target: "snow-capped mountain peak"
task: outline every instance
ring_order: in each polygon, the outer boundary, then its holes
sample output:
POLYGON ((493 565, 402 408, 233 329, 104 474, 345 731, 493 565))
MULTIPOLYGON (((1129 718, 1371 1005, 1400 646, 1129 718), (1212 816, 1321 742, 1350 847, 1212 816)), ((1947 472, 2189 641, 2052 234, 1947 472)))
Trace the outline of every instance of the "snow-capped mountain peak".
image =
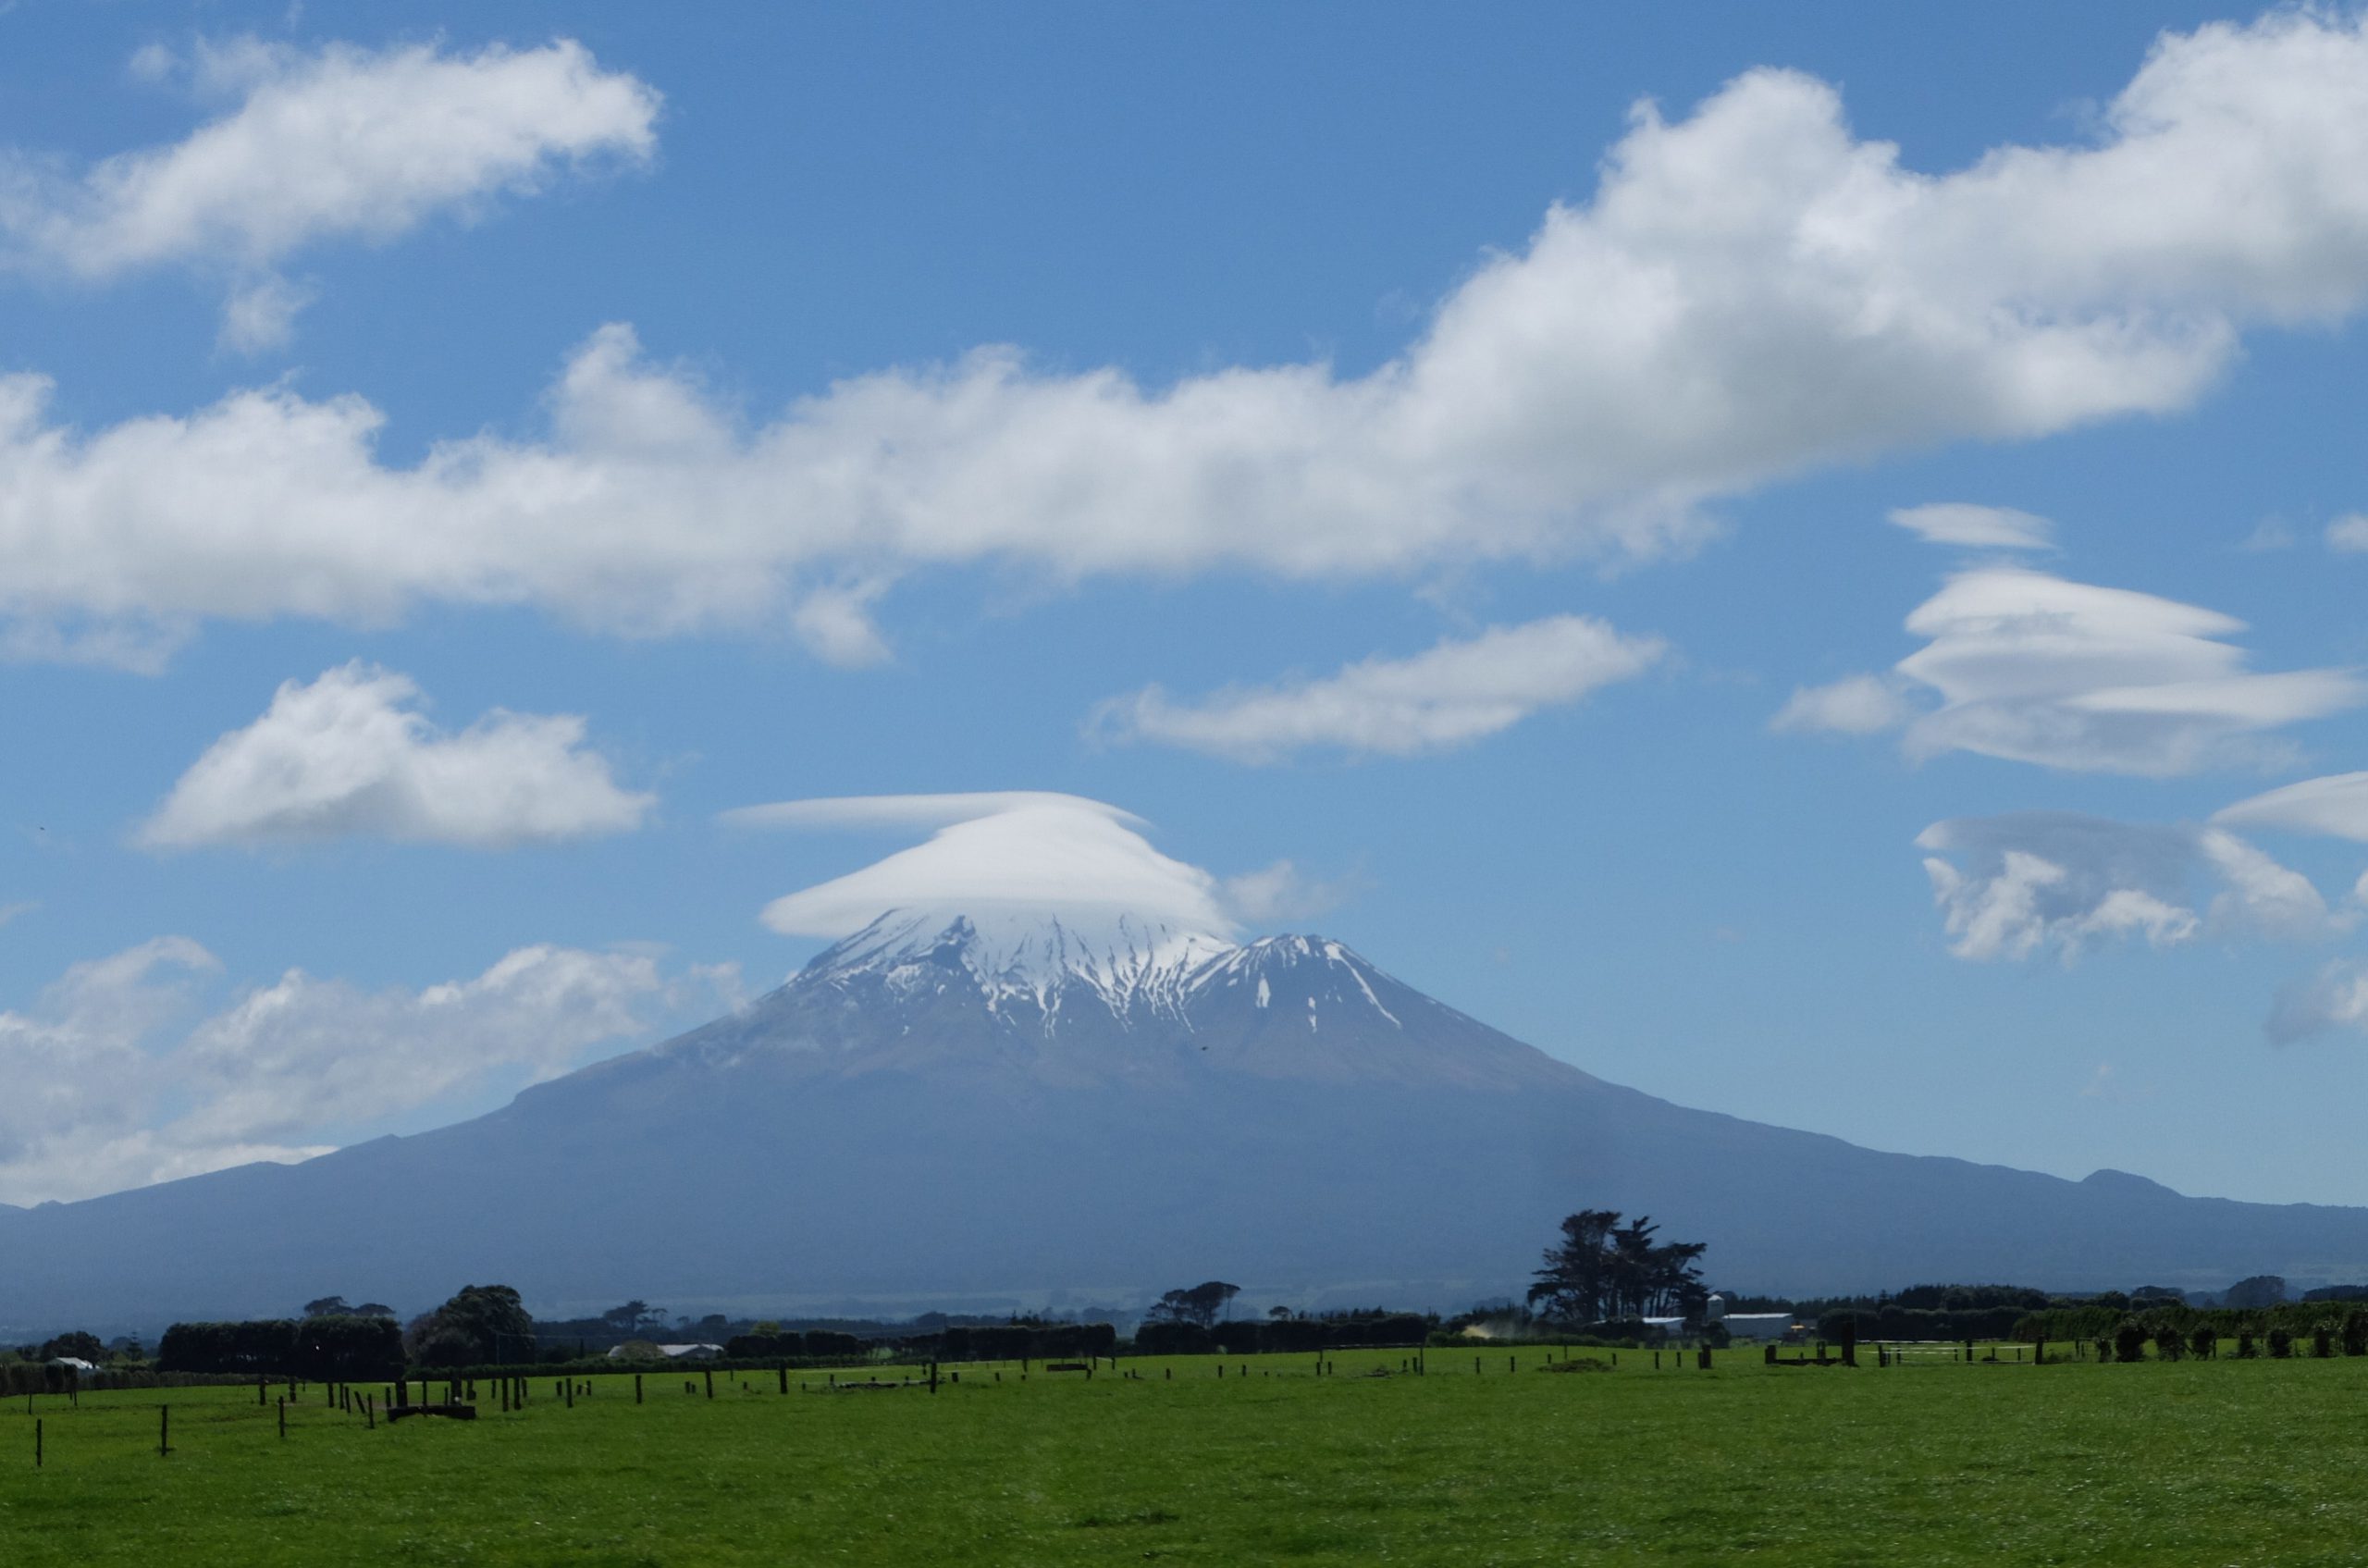
POLYGON ((1140 1008, 1176 1017, 1196 975, 1240 949, 1221 934, 1177 929, 1121 913, 1100 919, 1021 910, 952 915, 893 909, 818 957, 792 983, 804 989, 876 982, 896 995, 941 987, 956 976, 980 993, 990 1012, 1031 1011, 1052 1026, 1073 991, 1092 995, 1121 1021, 1140 1008))

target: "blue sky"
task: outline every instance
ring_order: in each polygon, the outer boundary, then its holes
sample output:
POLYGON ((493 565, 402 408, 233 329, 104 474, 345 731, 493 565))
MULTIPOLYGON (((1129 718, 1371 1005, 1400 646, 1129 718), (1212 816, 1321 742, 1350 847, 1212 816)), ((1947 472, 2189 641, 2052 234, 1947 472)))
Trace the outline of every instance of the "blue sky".
POLYGON ((2228 808, 2368 766, 2359 315, 2368 294, 2368 50, 2355 12, 1696 6, 1592 17, 1568 6, 714 7, 693 28, 639 6, 487 5, 397 32, 378 6, 78 6, 31 0, 0 16, 0 1202, 61 1197, 451 1120, 551 1071, 649 1040, 777 981, 820 945, 759 924, 768 902, 905 848, 918 833, 749 831, 717 814, 769 800, 1009 789, 1060 790, 1135 812, 1162 853, 1210 873, 1241 931, 1318 928, 1451 1004, 1606 1077, 1681 1101, 1898 1148, 2080 1174, 2108 1165, 2232 1197, 2368 1203, 2350 1130, 2367 1089, 2359 895, 2368 809, 2341 785, 2228 808))

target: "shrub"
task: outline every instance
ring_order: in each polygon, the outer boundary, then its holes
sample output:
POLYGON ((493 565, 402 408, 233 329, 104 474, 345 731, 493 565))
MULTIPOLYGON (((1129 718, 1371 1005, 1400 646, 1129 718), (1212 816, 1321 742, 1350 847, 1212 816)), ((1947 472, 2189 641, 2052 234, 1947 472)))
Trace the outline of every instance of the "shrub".
POLYGON ((862 1356, 867 1350, 866 1342, 856 1335, 832 1330, 814 1329, 806 1331, 802 1338, 806 1356, 813 1358, 849 1358, 862 1356))
POLYGON ((2340 1335, 2344 1353, 2348 1356, 2368 1355, 2368 1310, 2354 1306, 2341 1319, 2340 1335))
POLYGON ((2184 1333, 2177 1329, 2158 1327, 2153 1335, 2157 1359, 2166 1362, 2176 1362, 2184 1358, 2187 1346, 2184 1333))
POLYGON ((1143 1355, 1160 1355, 1205 1353, 1215 1349, 1215 1340, 1208 1328, 1195 1323, 1146 1321, 1138 1327, 1134 1339, 1135 1354, 1143 1355))
POLYGON ((2252 1359, 2257 1357, 2258 1352, 2254 1335, 2250 1330, 2238 1332, 2236 1354, 2238 1359, 2252 1359))
POLYGON ((2322 1321, 2311 1329, 2312 1356, 2324 1359, 2332 1357, 2335 1352, 2335 1332, 2331 1324, 2322 1321))
POLYGON ((2198 1358, 2216 1358, 2218 1337, 2217 1330, 2210 1324, 2197 1324, 2191 1331, 2189 1342, 2190 1352, 2198 1358))
POLYGON ((2134 1319, 2126 1319, 2115 1332, 2113 1341, 2115 1361, 2133 1362, 2142 1360, 2149 1334, 2145 1327, 2134 1319))
POLYGON ((2292 1351, 2292 1333, 2282 1326, 2271 1328, 2266 1336, 2269 1353, 2273 1358, 2282 1359, 2290 1357, 2292 1351))

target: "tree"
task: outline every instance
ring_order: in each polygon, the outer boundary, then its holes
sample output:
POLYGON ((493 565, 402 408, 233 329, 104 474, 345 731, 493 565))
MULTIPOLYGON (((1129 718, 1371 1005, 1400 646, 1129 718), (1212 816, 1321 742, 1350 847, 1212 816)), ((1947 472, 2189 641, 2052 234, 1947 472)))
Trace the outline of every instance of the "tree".
POLYGON ((398 1315, 391 1306, 376 1303, 365 1303, 351 1308, 351 1315, 362 1317, 394 1318, 398 1315))
POLYGON ((2258 1275, 2240 1280, 2229 1288, 2224 1298, 2224 1304, 2229 1308, 2254 1309, 2277 1305, 2288 1300, 2287 1280, 2275 1275, 2258 1275))
POLYGON ((341 1295, 330 1295, 309 1302, 302 1308, 302 1316, 308 1318, 352 1315, 357 1315, 341 1295))
POLYGON ((2149 1334, 2144 1325, 2133 1318, 2123 1320, 2113 1335, 2114 1360, 2124 1363, 2142 1360, 2149 1334))
POLYGON ((1240 1291, 1239 1286, 1218 1280, 1210 1280, 1196 1286, 1168 1290, 1146 1315, 1150 1321, 1190 1324, 1205 1329, 1212 1327, 1227 1303, 1240 1291))
POLYGON ((1697 1315, 1708 1300, 1697 1266, 1706 1243, 1658 1242, 1657 1227, 1647 1216, 1623 1224, 1618 1211, 1584 1210, 1561 1221, 1562 1243, 1547 1251, 1527 1296, 1530 1306, 1550 1319, 1585 1323, 1620 1316, 1697 1315))
POLYGON ((34 1358, 44 1362, 60 1358, 79 1359, 96 1364, 106 1358, 105 1346, 96 1336, 85 1331, 72 1331, 56 1336, 41 1345, 34 1358))
POLYGON ((404 1347, 415 1363, 426 1365, 453 1366, 500 1362, 514 1359, 532 1359, 534 1321, 523 1306, 519 1293, 511 1286, 466 1286, 439 1308, 415 1320, 404 1333, 404 1347))
POLYGON ((1607 1295, 1610 1237, 1622 1217, 1617 1211, 1583 1210, 1560 1221, 1561 1244, 1546 1250, 1526 1297, 1530 1306, 1545 1317, 1564 1321, 1590 1324, 1609 1316, 1607 1295))
POLYGON ((662 1329, 667 1322, 663 1308, 654 1308, 645 1302, 635 1299, 610 1309, 601 1315, 601 1321, 622 1333, 635 1335, 649 1330, 662 1329))

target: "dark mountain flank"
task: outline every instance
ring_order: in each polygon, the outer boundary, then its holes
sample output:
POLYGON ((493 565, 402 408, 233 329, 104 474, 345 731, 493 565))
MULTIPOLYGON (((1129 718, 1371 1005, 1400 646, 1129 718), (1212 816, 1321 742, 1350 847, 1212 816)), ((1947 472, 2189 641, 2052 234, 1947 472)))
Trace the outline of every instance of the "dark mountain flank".
POLYGON ((1670 1104, 1590 1077, 1398 982, 1335 942, 1290 936, 1247 945, 1118 923, 1094 938, 1051 921, 980 924, 888 916, 738 1015, 524 1092, 501 1111, 424 1135, 377 1140, 297 1166, 252 1166, 80 1203, 0 1213, 0 1323, 125 1322, 280 1312, 325 1290, 420 1306, 469 1281, 503 1280, 542 1310, 605 1306, 630 1294, 682 1307, 1137 1303, 1178 1283, 1214 1277, 1305 1301, 1452 1305, 1519 1290, 1560 1216, 1584 1205, 1652 1214, 1673 1235, 1707 1241, 1711 1280, 1753 1290, 1822 1292, 1939 1280, 2007 1280, 2065 1289, 2225 1283, 2258 1272, 2305 1281, 2368 1276, 2368 1210, 2193 1199, 2116 1171, 2077 1181, 1955 1160, 1901 1155, 1670 1104))

